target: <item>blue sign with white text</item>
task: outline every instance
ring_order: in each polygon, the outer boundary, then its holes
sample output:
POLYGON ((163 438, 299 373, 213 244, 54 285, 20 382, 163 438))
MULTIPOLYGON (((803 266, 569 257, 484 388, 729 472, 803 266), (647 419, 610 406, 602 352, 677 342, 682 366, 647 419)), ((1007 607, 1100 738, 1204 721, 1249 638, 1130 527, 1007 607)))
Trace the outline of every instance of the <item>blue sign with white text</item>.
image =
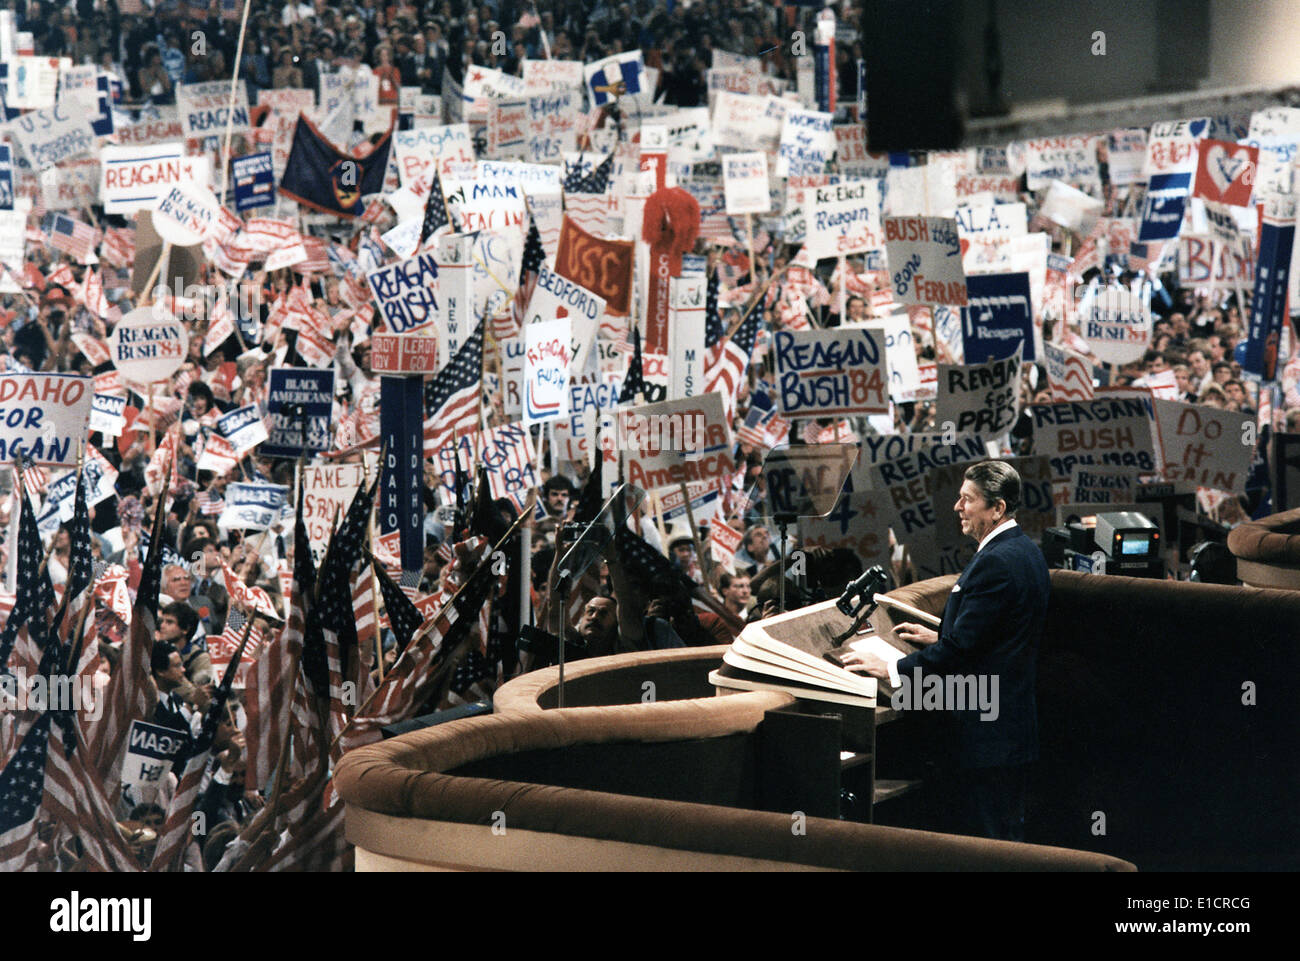
POLYGON ((1018 343, 1024 342, 1024 361, 1035 360, 1034 350, 1032 308, 1028 273, 1023 273, 975 275, 967 277, 968 305, 962 309, 962 327, 964 358, 966 365, 1004 359, 1014 354, 1018 343))

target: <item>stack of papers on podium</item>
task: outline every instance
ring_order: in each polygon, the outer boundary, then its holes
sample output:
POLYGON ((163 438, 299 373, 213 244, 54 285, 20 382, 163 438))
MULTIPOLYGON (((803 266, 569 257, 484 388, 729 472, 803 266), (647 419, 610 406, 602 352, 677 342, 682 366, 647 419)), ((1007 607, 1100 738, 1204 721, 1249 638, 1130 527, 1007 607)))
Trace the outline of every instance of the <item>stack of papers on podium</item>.
MULTIPOLYGON (((723 665, 710 675, 711 682, 720 687, 747 690, 771 690, 788 692, 798 697, 864 707, 875 707, 878 681, 864 675, 851 672, 825 659, 824 654, 837 648, 835 637, 848 628, 850 622, 829 601, 748 625, 724 654, 723 665)), ((903 654, 871 634, 852 641, 852 646, 879 641, 867 649, 882 656, 876 648, 886 648, 899 658, 903 654)))

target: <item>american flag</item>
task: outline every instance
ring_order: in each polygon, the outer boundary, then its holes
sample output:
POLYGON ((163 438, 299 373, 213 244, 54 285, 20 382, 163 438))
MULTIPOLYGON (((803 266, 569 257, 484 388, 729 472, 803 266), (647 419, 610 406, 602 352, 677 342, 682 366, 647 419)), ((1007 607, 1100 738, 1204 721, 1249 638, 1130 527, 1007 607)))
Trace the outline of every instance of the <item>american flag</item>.
POLYGON ((711 343, 706 342, 705 375, 705 392, 718 391, 722 393, 726 417, 729 421, 735 406, 737 392, 745 377, 761 323, 762 311, 761 306, 755 305, 733 336, 711 343))
POLYGON ((546 256, 540 232, 533 216, 529 213, 529 227, 522 257, 519 286, 512 302, 512 315, 515 329, 509 333, 493 331, 498 342, 514 335, 523 324, 527 307, 546 256))
POLYGON ((375 584, 368 553, 363 559, 360 569, 354 572, 352 582, 352 602, 357 634, 357 646, 360 658, 367 670, 373 667, 375 642, 378 635, 377 616, 375 601, 375 584))
POLYGON ((719 271, 715 269, 709 277, 706 289, 705 314, 706 331, 705 336, 706 344, 715 344, 725 335, 726 327, 719 310, 719 290, 720 280, 719 271))
POLYGON ((87 268, 83 277, 83 281, 77 295, 88 311, 100 318, 109 318, 117 309, 108 302, 100 272, 92 268, 87 268))
POLYGON ((378 558, 372 555, 373 571, 380 590, 389 624, 396 638, 398 652, 404 651, 421 626, 421 616, 419 611, 388 573, 378 558))
POLYGON ((224 499, 221 493, 210 489, 201 489, 196 496, 200 514, 207 516, 219 515, 224 511, 225 505, 224 499))
POLYGON ((144 564, 132 614, 129 635, 123 643, 121 661, 104 691, 104 711, 86 732, 89 760, 110 787, 110 796, 115 796, 121 770, 121 762, 131 721, 148 717, 153 713, 157 698, 150 662, 161 581, 164 542, 163 531, 167 498, 160 496, 150 536, 151 547, 144 564))
POLYGON ((425 419, 424 428, 424 449, 427 456, 432 455, 458 437, 471 432, 478 426, 480 397, 479 384, 483 358, 484 322, 480 321, 473 334, 460 348, 451 362, 431 380, 426 383, 424 398, 425 419))
POLYGON ((76 667, 83 680, 89 682, 99 658, 97 638, 93 634, 85 636, 84 627, 93 603, 94 564, 91 552, 90 521, 85 492, 83 470, 78 476, 74 499, 74 509, 70 531, 69 569, 61 607, 55 618, 55 629, 62 644, 72 646, 79 652, 76 667))
POLYGON ((29 494, 25 493, 21 499, 18 533, 16 545, 17 561, 16 599, 0 637, 0 670, 4 669, 17 642, 19 629, 32 622, 46 623, 48 613, 55 603, 55 595, 48 570, 42 567, 44 550, 29 494))
POLYGON ((353 606, 352 574, 359 562, 368 555, 366 543, 376 484, 368 488, 363 485, 356 492, 343 521, 332 537, 321 570, 318 597, 320 627, 324 641, 329 680, 331 736, 336 736, 358 702, 344 698, 343 682, 352 681, 360 698, 365 696, 365 683, 368 676, 364 658, 358 650, 359 628, 353 606))
POLYGON ((128 228, 109 228, 105 233, 101 248, 103 259, 116 268, 123 269, 130 267, 135 258, 135 244, 133 231, 128 228))
POLYGON ((212 757, 212 749, 219 725, 223 719, 235 676, 243 653, 243 648, 237 648, 208 707, 198 736, 195 741, 172 798, 150 867, 152 871, 180 870, 182 863, 182 855, 190 841, 194 810, 199 798, 199 789, 212 757))
POLYGON ((320 238, 304 234, 301 239, 307 254, 307 259, 296 264, 291 268, 296 272, 304 274, 317 273, 328 273, 331 269, 331 264, 328 252, 329 244, 320 238))
POLYGON ((450 223, 440 177, 435 165, 433 180, 426 203, 419 241, 419 246, 423 246, 432 235, 440 228, 450 223))
MULTIPOLYGON (((286 749, 291 722, 302 731, 312 730, 315 713, 305 701, 305 689, 298 683, 299 673, 294 670, 302 653, 306 627, 305 607, 314 592, 316 575, 303 517, 303 480, 300 475, 294 536, 293 578, 289 592, 290 603, 286 626, 258 659, 249 673, 246 685, 247 784, 260 789, 268 784, 282 750, 286 749)), ((300 748, 298 755, 310 757, 310 753, 300 748)))
MULTIPOLYGON (((209 637, 206 641, 213 667, 222 670, 231 662, 243 639, 243 632, 250 619, 241 608, 231 604, 222 633, 215 638, 209 637)), ((265 638, 260 628, 254 626, 249 629, 249 636, 240 667, 235 676, 233 687, 246 687, 246 675, 261 653, 265 638)))
POLYGON ((49 243, 57 249, 74 257, 80 262, 87 262, 91 257, 97 242, 96 230, 76 219, 57 213, 48 213, 42 223, 42 231, 47 237, 49 243))
POLYGON ((586 231, 599 234, 603 234, 609 207, 608 191, 613 168, 614 154, 610 153, 599 165, 588 159, 586 154, 578 154, 572 162, 565 161, 562 185, 564 197, 564 213, 586 231))
POLYGON ((1090 362, 1079 354, 1065 347, 1049 343, 1043 345, 1046 357, 1047 382, 1054 401, 1073 401, 1092 400, 1094 395, 1090 362))
POLYGON ((70 266, 64 262, 60 262, 49 273, 45 286, 56 285, 64 288, 69 291, 74 291, 78 285, 70 266))
POLYGON ((638 393, 644 397, 647 392, 647 385, 644 379, 640 334, 639 329, 634 326, 632 330, 632 355, 626 376, 619 395, 618 402, 622 405, 635 402, 638 393))
MULTIPOLYGON (((38 815, 45 792, 49 738, 51 732, 52 714, 44 711, 21 735, 21 741, 0 773, 0 871, 11 872, 36 870, 36 862, 38 815)), ((5 721, 16 720, 6 716, 5 721)))
MULTIPOLYGON (((422 625, 414 640, 408 644, 394 666, 385 676, 366 710, 353 718, 343 739, 344 751, 378 740, 384 727, 410 717, 435 691, 456 659, 457 649, 467 641, 481 611, 485 609, 496 579, 491 574, 491 554, 484 549, 480 560, 454 603, 444 603, 438 612, 422 625)), ((395 594, 391 580, 380 579, 386 605, 395 594)), ((410 618, 409 612, 398 617, 410 618)))

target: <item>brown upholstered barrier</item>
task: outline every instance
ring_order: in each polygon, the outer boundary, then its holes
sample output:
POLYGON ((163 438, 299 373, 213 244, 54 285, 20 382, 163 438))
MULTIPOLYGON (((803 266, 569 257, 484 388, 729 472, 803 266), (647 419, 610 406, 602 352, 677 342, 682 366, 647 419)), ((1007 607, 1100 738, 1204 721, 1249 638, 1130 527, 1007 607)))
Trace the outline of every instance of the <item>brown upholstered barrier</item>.
MULTIPOLYGON (((621 706, 507 713, 468 718, 432 727, 347 753, 338 767, 335 784, 348 807, 348 837, 358 848, 358 867, 403 869, 478 868, 620 869, 1041 870, 1125 871, 1134 866, 1118 859, 1076 851, 813 818, 808 818, 802 835, 793 831, 791 815, 665 797, 700 779, 699 757, 704 749, 715 765, 726 754, 735 756, 741 769, 752 755, 755 731, 765 712, 789 702, 782 694, 750 693, 724 697, 621 706), (666 789, 661 778, 674 761, 662 755, 656 765, 623 763, 631 750, 663 749, 676 754, 679 783, 666 789), (531 783, 506 778, 512 769, 530 772, 531 783), (623 793, 610 793, 603 782, 613 777, 623 793)), ((731 781, 744 784, 747 772, 739 769, 731 781)))
MULTIPOLYGON (((565 689, 566 707, 645 703, 647 699, 655 701, 669 701, 714 696, 714 690, 707 677, 721 662, 727 645, 646 651, 579 660, 565 665, 565 689), (647 681, 654 686, 647 691, 647 681)), ((508 682, 496 691, 493 698, 493 712, 498 713, 513 711, 537 711, 554 707, 557 702, 558 668, 552 667, 526 673, 508 682)))
POLYGON ((1243 523, 1229 532, 1227 545, 1237 559, 1238 577, 1250 586, 1300 590, 1300 508, 1243 523))
MULTIPOLYGON (((1296 868, 1300 866, 1300 727, 1296 719, 1296 684, 1300 676, 1300 592, 1094 575, 1052 570, 1047 626, 1038 664, 1038 705, 1041 757, 1033 776, 1027 832, 1030 839, 1124 856, 1147 868, 1296 868), (1106 819, 1106 835, 1091 833, 1099 812, 1106 819)), ((892 593, 900 599, 937 615, 957 578, 950 576, 914 583, 892 593)))

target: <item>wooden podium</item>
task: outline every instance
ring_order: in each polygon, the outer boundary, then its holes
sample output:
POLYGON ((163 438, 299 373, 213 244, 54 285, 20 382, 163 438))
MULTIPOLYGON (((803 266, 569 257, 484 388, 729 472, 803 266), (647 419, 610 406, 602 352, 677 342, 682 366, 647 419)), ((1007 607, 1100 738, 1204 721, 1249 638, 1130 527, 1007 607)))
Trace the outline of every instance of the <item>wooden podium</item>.
MULTIPOLYGON (((877 728, 900 717, 890 705, 891 687, 878 682, 876 697, 870 698, 737 670, 725 663, 708 676, 718 696, 752 689, 788 692, 798 698, 792 706, 767 712, 760 730, 760 786, 762 807, 774 811, 801 811, 810 815, 873 822, 876 806, 914 791, 922 782, 913 778, 882 778, 878 776, 877 728)), ((852 640, 838 641, 854 622, 838 610, 832 600, 747 625, 742 638, 757 632, 818 658, 852 640)), ((893 625, 918 618, 881 604, 855 637, 875 635, 906 655, 916 648, 894 636, 893 625)))

